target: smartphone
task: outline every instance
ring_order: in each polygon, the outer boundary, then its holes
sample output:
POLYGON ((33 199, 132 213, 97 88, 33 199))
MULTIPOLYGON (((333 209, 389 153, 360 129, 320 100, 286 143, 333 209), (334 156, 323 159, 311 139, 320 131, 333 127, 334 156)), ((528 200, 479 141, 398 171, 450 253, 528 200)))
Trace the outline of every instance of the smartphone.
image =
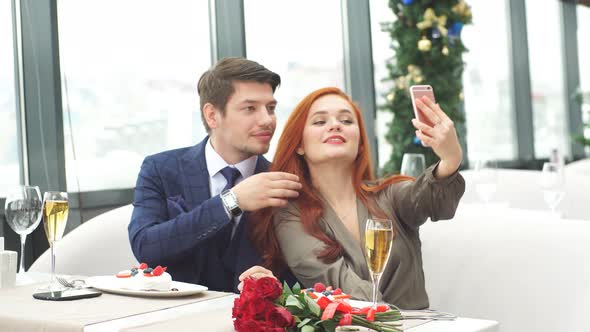
POLYGON ((434 128, 434 124, 416 107, 416 99, 426 96, 433 102, 436 103, 433 88, 429 85, 412 85, 409 89, 413 107, 415 116, 419 121, 428 125, 434 128))
POLYGON ((84 288, 82 289, 68 289, 60 291, 52 291, 38 293, 34 293, 33 296, 36 299, 42 300, 59 301, 65 301, 96 297, 102 295, 102 292, 94 289, 84 288))

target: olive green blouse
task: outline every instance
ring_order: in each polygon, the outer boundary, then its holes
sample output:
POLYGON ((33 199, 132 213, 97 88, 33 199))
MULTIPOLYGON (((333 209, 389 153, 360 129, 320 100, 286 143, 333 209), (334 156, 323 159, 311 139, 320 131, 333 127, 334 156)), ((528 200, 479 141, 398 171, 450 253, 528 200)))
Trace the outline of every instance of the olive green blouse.
MULTIPOLYGON (((422 265, 421 244, 418 228, 429 218, 434 221, 452 218, 465 188, 465 181, 457 171, 446 179, 437 180, 433 173, 437 165, 433 165, 414 181, 405 181, 392 184, 374 196, 379 207, 392 219, 395 235, 392 246, 391 255, 382 275, 378 295, 384 301, 396 305, 404 309, 423 309, 429 306, 422 265)), ((343 255, 330 265, 317 259, 317 253, 324 248, 326 243, 304 232, 296 201, 281 209, 274 215, 274 224, 277 237, 287 264, 300 282, 306 287, 312 287, 317 281, 340 288, 354 298, 362 300, 370 300, 372 295, 372 285, 364 254, 364 237, 366 220, 370 217, 368 209, 357 198, 357 209, 361 242, 360 244, 346 228, 330 205, 324 200, 324 212, 319 221, 327 235, 339 241, 343 249, 343 255)))

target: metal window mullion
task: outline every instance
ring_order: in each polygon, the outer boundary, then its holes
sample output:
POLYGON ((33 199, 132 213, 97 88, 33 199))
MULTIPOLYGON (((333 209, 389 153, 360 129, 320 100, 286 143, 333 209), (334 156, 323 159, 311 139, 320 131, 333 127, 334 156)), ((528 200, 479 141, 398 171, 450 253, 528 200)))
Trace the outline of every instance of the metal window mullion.
POLYGON ((525 161, 534 159, 534 132, 531 93, 531 87, 527 29, 526 16, 525 0, 507 0, 509 20, 510 55, 512 78, 511 80, 513 97, 513 107, 515 114, 515 121, 516 129, 518 158, 525 161))
POLYGON ((566 95, 566 108, 567 112, 569 141, 571 144, 572 160, 584 158, 585 154, 584 147, 573 140, 573 137, 583 135, 583 131, 581 106, 576 100, 575 95, 580 83, 577 35, 577 26, 576 3, 569 1, 560 1, 561 27, 561 38, 563 45, 562 49, 563 55, 563 69, 565 74, 564 81, 564 87, 566 95))
MULTIPOLYGON (((39 186, 42 192, 49 190, 66 191, 64 140, 63 129, 59 54, 57 22, 57 3, 53 0, 20 0, 20 16, 22 36, 22 64, 23 68, 22 85, 24 96, 26 127, 27 157, 30 166, 28 176, 30 183, 39 186)), ((37 258, 48 246, 43 228, 39 227, 32 235, 32 250, 27 251, 37 258)))
POLYGON ((213 62, 225 57, 246 57, 245 27, 244 18, 244 0, 210 0, 210 14, 212 53, 212 58, 213 62))
POLYGON ((27 175, 29 173, 27 156, 28 152, 27 146, 25 112, 25 106, 23 80, 22 45, 22 35, 20 13, 20 0, 11 0, 13 36, 14 72, 15 100, 17 127, 17 142, 19 169, 19 183, 29 185, 29 179, 27 175))
POLYGON ((375 89, 373 71, 370 13, 369 0, 342 0, 342 15, 344 58, 344 74, 346 91, 359 106, 363 112, 363 119, 370 145, 371 158, 374 169, 377 170, 378 166, 378 152, 377 148, 378 140, 376 132, 376 108, 375 89))

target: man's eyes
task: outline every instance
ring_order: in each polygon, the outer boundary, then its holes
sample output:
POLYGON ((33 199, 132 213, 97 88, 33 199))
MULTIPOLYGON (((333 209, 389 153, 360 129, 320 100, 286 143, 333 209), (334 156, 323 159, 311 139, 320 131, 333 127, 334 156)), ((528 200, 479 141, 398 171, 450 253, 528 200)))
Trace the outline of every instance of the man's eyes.
MULTIPOLYGON (((249 112, 253 112, 257 110, 256 106, 252 105, 248 106, 246 106, 242 108, 244 110, 249 112)), ((276 106, 274 105, 272 106, 267 106, 266 109, 269 113, 274 113, 276 108, 276 106)))

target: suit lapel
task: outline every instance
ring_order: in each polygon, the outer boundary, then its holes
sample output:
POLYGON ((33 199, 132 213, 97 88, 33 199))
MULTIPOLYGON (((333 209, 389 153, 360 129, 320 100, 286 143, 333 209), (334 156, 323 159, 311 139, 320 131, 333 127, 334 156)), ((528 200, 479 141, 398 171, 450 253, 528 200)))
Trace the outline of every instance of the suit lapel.
POLYGON ((270 166, 270 162, 265 158, 263 156, 259 156, 257 159, 257 163, 255 169, 254 174, 257 174, 262 172, 266 172, 270 166))
POLYGON ((185 199, 189 204, 189 208, 191 208, 210 198, 210 187, 209 174, 207 168, 205 154, 205 147, 209 138, 208 136, 199 143, 187 151, 182 157, 181 165, 184 176, 183 191, 186 195, 185 199))

